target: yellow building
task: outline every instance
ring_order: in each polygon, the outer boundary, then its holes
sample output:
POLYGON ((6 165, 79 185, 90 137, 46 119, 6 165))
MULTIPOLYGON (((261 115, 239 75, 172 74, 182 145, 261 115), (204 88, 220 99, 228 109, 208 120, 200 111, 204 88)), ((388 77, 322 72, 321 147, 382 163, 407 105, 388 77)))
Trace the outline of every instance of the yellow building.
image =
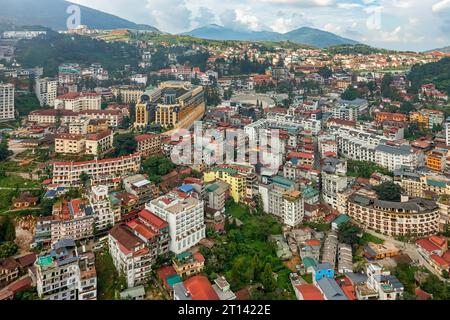
POLYGON ((419 112, 411 112, 410 115, 410 122, 417 123, 421 129, 427 129, 429 126, 429 116, 426 114, 419 112))
POLYGON ((147 103, 137 103, 135 107, 135 117, 134 128, 145 128, 149 123, 149 112, 147 103))
POLYGON ((210 172, 205 172, 204 177, 205 184, 216 180, 217 179, 225 182, 230 185, 230 196, 233 198, 234 202, 238 203, 243 200, 246 196, 246 176, 241 174, 237 170, 230 168, 212 168, 210 172))

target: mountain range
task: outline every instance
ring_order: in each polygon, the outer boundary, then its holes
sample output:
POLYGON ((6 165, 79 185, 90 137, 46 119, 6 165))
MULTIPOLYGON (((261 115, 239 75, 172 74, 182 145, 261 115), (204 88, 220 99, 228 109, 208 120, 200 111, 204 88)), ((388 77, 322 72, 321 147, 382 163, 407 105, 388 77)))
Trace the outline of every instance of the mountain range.
MULTIPOLYGON (((359 44, 356 41, 344 38, 329 32, 307 27, 303 27, 283 34, 270 31, 247 31, 234 29, 212 24, 182 34, 199 38, 213 40, 263 41, 289 41, 298 44, 308 45, 322 48, 339 45, 350 45, 359 44)), ((33 25, 46 27, 55 30, 67 30, 66 22, 70 15, 66 11, 73 3, 63 0, 0 0, 0 24, 7 25, 33 25)), ((128 20, 101 11, 78 5, 81 10, 81 24, 86 25, 91 28, 107 30, 112 29, 123 29, 146 30, 159 33, 160 31, 153 26, 137 24, 128 20)))
MULTIPOLYGON (((50 28, 56 30, 67 30, 66 21, 70 15, 66 12, 69 6, 74 4, 63 0, 0 0, 0 24, 29 25, 38 25, 50 28)), ((94 29, 101 29, 105 30, 114 29, 126 29, 145 30, 159 32, 157 28, 147 25, 140 25, 119 17, 80 5, 76 5, 81 8, 81 24, 94 29)))
POLYGON ((340 45, 354 45, 359 44, 358 42, 353 40, 344 38, 329 32, 309 27, 303 27, 283 34, 269 31, 250 31, 236 30, 214 24, 202 27, 183 33, 181 35, 187 35, 199 38, 213 40, 228 40, 251 41, 288 41, 299 44, 303 44, 322 48, 340 45))

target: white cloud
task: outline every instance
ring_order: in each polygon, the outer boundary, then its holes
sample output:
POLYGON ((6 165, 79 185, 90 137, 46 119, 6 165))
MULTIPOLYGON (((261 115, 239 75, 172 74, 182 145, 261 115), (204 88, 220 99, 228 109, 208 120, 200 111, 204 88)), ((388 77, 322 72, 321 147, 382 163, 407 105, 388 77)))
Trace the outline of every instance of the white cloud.
POLYGON ((432 11, 435 12, 440 12, 447 9, 450 9, 450 0, 442 0, 436 3, 432 6, 432 11))

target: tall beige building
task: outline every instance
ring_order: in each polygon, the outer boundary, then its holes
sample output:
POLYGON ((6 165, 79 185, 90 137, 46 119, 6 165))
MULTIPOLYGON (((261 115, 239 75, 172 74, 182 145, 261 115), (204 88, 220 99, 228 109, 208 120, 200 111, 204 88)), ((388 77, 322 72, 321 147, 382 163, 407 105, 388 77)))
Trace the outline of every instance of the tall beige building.
POLYGON ((40 79, 36 79, 35 86, 35 93, 39 101, 41 106, 48 106, 53 107, 55 103, 55 100, 57 96, 58 81, 53 79, 47 78, 44 78, 40 79))
POLYGON ((5 120, 10 120, 15 118, 14 92, 14 85, 12 84, 6 84, 0 83, 0 121, 5 120))

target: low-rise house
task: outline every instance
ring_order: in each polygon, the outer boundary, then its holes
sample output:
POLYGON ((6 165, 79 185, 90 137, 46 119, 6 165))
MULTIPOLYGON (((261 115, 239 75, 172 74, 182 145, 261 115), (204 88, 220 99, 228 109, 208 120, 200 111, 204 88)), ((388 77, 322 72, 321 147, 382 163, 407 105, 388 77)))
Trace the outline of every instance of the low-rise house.
POLYGON ((387 257, 391 257, 396 256, 400 254, 400 250, 394 245, 392 243, 386 242, 382 244, 377 244, 370 242, 364 247, 364 256, 368 258, 369 259, 383 259, 387 257))
POLYGON ((330 263, 322 263, 313 267, 313 275, 312 273, 313 278, 313 282, 315 283, 324 278, 327 278, 334 279, 334 269, 330 263))
POLYGON ((19 264, 12 258, 5 258, 7 259, 0 260, 0 288, 2 288, 10 283, 19 277, 19 264))
POLYGON ((334 278, 324 277, 322 278, 316 282, 316 284, 318 288, 321 292, 326 300, 348 300, 348 298, 347 297, 334 278))
POLYGON ((144 300, 146 294, 144 286, 140 285, 142 286, 138 286, 131 288, 129 288, 125 290, 120 293, 120 299, 123 300, 144 300))
POLYGON ((191 275, 200 273, 204 267, 205 259, 201 253, 199 252, 193 254, 190 252, 185 252, 177 255, 173 261, 173 266, 179 276, 183 277, 187 277, 191 275))
POLYGON ((338 269, 339 273, 353 272, 353 261, 352 248, 349 244, 340 243, 338 247, 338 269))
POLYGON ((298 300, 324 300, 324 298, 320 290, 315 286, 311 284, 299 284, 294 286, 294 291, 298 300))
POLYGON ((214 284, 212 286, 214 290, 219 297, 220 300, 226 301, 231 300, 235 300, 237 299, 235 293, 231 290, 230 285, 226 279, 222 275, 214 280, 214 284))
POLYGON ((198 275, 190 278, 181 283, 177 283, 173 286, 174 294, 174 300, 199 300, 203 301, 208 300, 220 300, 220 299, 207 277, 198 275))
POLYGON ((13 207, 16 209, 22 209, 36 206, 38 203, 39 199, 40 198, 32 196, 29 192, 24 192, 17 198, 13 200, 13 207))
POLYGON ((397 300, 402 296, 404 291, 404 287, 402 283, 393 275, 391 275, 389 271, 384 270, 382 266, 378 264, 368 264, 366 268, 366 273, 368 277, 367 285, 371 289, 377 292, 380 300, 397 300))

